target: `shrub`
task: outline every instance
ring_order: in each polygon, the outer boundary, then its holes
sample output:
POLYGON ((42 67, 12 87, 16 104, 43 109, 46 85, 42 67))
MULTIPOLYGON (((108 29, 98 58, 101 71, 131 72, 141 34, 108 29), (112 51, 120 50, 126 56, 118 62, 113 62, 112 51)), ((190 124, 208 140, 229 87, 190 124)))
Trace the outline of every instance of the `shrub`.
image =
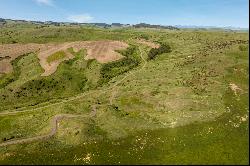
POLYGON ((98 82, 99 85, 101 85, 108 82, 109 80, 130 70, 139 65, 140 61, 136 55, 137 48, 135 46, 131 46, 127 49, 122 51, 118 51, 126 58, 124 58, 114 62, 111 62, 104 64, 103 65, 100 72, 101 76, 100 80, 98 82))
POLYGON ((239 48, 240 51, 247 51, 248 50, 248 46, 244 45, 240 45, 239 48))
POLYGON ((13 67, 13 71, 12 73, 4 74, 0 79, 0 89, 5 87, 9 84, 15 81, 19 78, 21 71, 20 72, 20 67, 18 66, 18 62, 24 57, 30 54, 31 53, 26 53, 28 54, 24 54, 11 61, 11 63, 13 67))
POLYGON ((149 40, 149 35, 145 34, 142 34, 141 33, 140 38, 146 39, 144 40, 149 40))
POLYGON ((163 44, 158 48, 153 48, 149 51, 148 56, 148 60, 151 60, 156 58, 156 56, 164 53, 168 53, 171 52, 171 47, 169 45, 163 44))

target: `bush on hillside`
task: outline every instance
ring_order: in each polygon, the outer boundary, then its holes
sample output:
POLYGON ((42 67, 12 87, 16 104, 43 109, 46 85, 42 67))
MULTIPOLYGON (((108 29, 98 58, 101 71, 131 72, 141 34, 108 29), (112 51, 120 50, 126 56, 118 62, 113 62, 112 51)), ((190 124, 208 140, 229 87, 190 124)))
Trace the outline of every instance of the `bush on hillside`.
POLYGON ((100 86, 106 83, 111 79, 114 77, 115 77, 129 71, 130 70, 139 65, 140 62, 137 56, 136 57, 136 52, 137 48, 134 46, 130 46, 127 50, 117 51, 126 57, 117 61, 111 62, 104 64, 103 65, 100 72, 101 76, 100 81, 99 79, 98 83, 100 86))
POLYGON ((240 45, 239 48, 240 51, 247 51, 248 50, 248 46, 246 45, 240 45))
POLYGON ((148 56, 148 60, 151 60, 156 58, 156 56, 164 53, 168 53, 171 52, 171 47, 170 46, 166 44, 162 44, 159 48, 153 48, 149 51, 148 56))

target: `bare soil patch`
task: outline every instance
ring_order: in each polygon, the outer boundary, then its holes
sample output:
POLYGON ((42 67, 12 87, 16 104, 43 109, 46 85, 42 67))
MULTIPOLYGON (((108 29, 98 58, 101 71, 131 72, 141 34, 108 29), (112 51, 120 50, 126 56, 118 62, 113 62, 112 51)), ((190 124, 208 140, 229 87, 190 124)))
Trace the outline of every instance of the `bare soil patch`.
POLYGON ((13 69, 11 64, 10 62, 15 59, 17 58, 17 57, 29 52, 33 52, 38 51, 41 46, 40 44, 3 44, 5 45, 0 45, 0 58, 1 56, 0 65, 0 73, 8 73, 12 72, 13 69), (6 58, 7 57, 9 58, 6 58))
POLYGON ((95 59, 101 63, 105 63, 118 60, 124 57, 115 50, 127 49, 128 44, 118 41, 112 41, 106 40, 104 41, 84 41, 74 42, 59 44, 10 44, 0 45, 0 56, 2 59, 0 62, 0 73, 10 73, 13 69, 11 65, 11 61, 20 56, 26 53, 33 52, 38 52, 38 59, 39 57, 41 67, 45 70, 42 76, 48 76, 54 73, 59 65, 62 61, 67 60, 74 58, 74 56, 68 52, 68 48, 72 47, 76 51, 83 49, 87 49, 87 55, 84 59, 95 59), (59 51, 65 51, 67 56, 64 58, 53 62, 49 64, 47 61, 47 58, 54 53, 59 51), (8 56, 11 58, 3 58, 8 56))
POLYGON ((39 62, 41 66, 44 70, 44 74, 43 72, 42 76, 48 76, 54 73, 59 65, 62 61, 67 60, 74 58, 75 57, 66 50, 71 47, 73 43, 64 43, 66 44, 49 45, 45 45, 38 54, 38 59, 39 57, 40 62, 39 62), (66 53, 66 57, 62 59, 57 60, 50 63, 47 62, 47 58, 51 55, 59 51, 64 51, 66 53))
POLYGON ((122 58, 123 56, 117 52, 115 51, 118 50, 125 49, 129 46, 126 43, 118 41, 88 41, 84 42, 79 42, 74 44, 74 48, 77 50, 81 49, 82 48, 86 48, 87 50, 87 56, 85 57, 86 61, 88 59, 95 59, 99 62, 101 63, 105 63, 113 61, 115 61, 122 58))
POLYGON ((87 49, 87 55, 85 58, 86 60, 91 59, 95 59, 99 62, 101 63, 105 63, 113 61, 115 61, 122 58, 123 56, 119 54, 119 53, 114 50, 118 50, 128 48, 128 44, 118 41, 83 41, 81 42, 76 42, 66 43, 50 47, 50 48, 45 47, 38 55, 39 60, 40 58, 40 63, 43 68, 46 71, 41 75, 43 76, 47 76, 53 74, 56 70, 58 66, 62 61, 67 60, 74 58, 75 57, 66 50, 71 47, 72 47, 74 51, 78 51, 81 49, 87 49), (47 61, 48 56, 49 56, 59 51, 65 51, 65 52, 67 56, 61 60, 55 61, 49 64, 47 61))
POLYGON ((236 93, 242 91, 243 90, 236 85, 237 84, 231 83, 229 85, 231 89, 234 93, 236 95, 238 94, 236 93))

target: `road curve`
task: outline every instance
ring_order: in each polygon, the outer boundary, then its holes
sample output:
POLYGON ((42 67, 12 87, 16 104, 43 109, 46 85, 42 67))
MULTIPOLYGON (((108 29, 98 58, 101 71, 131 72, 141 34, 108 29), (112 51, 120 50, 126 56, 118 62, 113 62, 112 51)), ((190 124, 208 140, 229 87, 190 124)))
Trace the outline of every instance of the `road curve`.
POLYGON ((32 137, 28 138, 21 139, 8 141, 1 143, 0 142, 0 147, 2 147, 10 145, 26 143, 35 141, 40 140, 48 139, 49 138, 55 135, 58 129, 58 124, 60 120, 67 118, 76 118, 80 117, 82 118, 91 117, 95 115, 90 116, 86 115, 81 115, 65 114, 57 114, 59 115, 55 115, 51 122, 51 130, 48 134, 37 136, 32 137))

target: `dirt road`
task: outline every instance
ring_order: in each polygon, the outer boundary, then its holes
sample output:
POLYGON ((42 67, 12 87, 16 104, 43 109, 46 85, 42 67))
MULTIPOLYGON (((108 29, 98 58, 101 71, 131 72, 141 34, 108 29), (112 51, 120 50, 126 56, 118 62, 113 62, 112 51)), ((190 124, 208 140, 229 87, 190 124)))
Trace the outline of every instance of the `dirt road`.
POLYGON ((0 144, 0 147, 2 147, 10 145, 18 144, 27 143, 40 140, 44 140, 50 138, 56 134, 58 129, 58 124, 62 119, 69 118, 79 118, 94 117, 96 113, 96 111, 92 111, 90 115, 81 115, 65 114, 61 114, 55 115, 51 122, 51 130, 48 134, 26 138, 17 140, 13 140, 5 142, 0 144))

